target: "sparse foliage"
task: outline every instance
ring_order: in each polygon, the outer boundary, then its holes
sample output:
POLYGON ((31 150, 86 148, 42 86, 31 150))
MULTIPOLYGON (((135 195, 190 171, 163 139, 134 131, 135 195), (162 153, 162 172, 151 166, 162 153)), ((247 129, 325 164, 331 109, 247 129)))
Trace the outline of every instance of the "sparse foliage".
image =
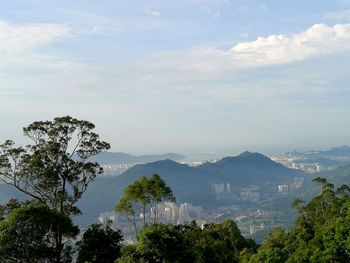
POLYGON ((142 177, 138 180, 131 184, 127 186, 122 197, 115 207, 116 212, 123 213, 130 221, 134 227, 135 235, 138 231, 137 230, 136 216, 141 215, 143 223, 143 226, 145 226, 147 222, 147 213, 150 213, 151 222, 154 224, 157 223, 159 212, 159 206, 162 202, 167 201, 175 201, 175 199, 170 188, 166 184, 157 174, 153 174, 150 178, 142 177))
POLYGON ((31 139, 33 143, 23 147, 16 147, 13 141, 7 140, 4 144, 0 145, 0 179, 6 183, 12 185, 22 192, 30 196, 39 202, 53 209, 59 210, 68 215, 78 214, 79 210, 75 205, 87 188, 88 184, 94 180, 97 174, 102 173, 102 168, 96 163, 88 161, 89 157, 93 156, 110 148, 109 144, 100 140, 98 135, 92 131, 94 129, 94 125, 88 121, 80 120, 67 116, 55 118, 53 121, 37 121, 24 128, 24 135, 31 139))

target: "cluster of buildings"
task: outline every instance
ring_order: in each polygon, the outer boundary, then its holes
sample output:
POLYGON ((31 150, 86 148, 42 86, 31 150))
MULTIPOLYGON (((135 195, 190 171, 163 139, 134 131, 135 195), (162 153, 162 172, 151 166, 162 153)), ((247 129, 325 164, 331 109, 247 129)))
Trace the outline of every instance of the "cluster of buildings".
POLYGON ((106 176, 112 176, 119 175, 127 170, 133 166, 135 164, 115 164, 113 165, 102 165, 102 167, 104 171, 103 175, 106 176))
POLYGON ((261 194, 258 186, 254 186, 236 189, 231 188, 231 183, 226 183, 212 184, 212 191, 215 195, 217 200, 229 199, 237 201, 257 203, 262 200, 268 198, 272 198, 270 196, 278 193, 283 194, 287 194, 289 191, 301 188, 303 186, 304 178, 302 177, 294 177, 292 181, 288 183, 282 184, 272 184, 271 194, 268 196, 265 194, 261 194))
POLYGON ((289 184, 281 184, 277 185, 278 192, 284 194, 284 193, 288 193, 291 190, 293 190, 301 188, 303 186, 304 178, 302 177, 294 177, 293 180, 293 182, 289 184))
POLYGON ((229 183, 220 183, 218 184, 212 184, 212 192, 216 195, 216 199, 219 200, 225 199, 229 199, 241 201, 245 201, 256 202, 260 199, 260 193, 258 192, 256 187, 250 188, 242 188, 238 191, 234 191, 234 189, 231 189, 231 184, 229 183))
POLYGON ((322 166, 317 163, 301 163, 300 160, 294 157, 286 156, 282 155, 284 156, 271 157, 272 160, 285 166, 288 168, 302 170, 307 173, 311 174, 319 172, 322 170, 322 166))
POLYGON ((239 226, 238 224, 238 227, 240 230, 243 236, 251 236, 255 234, 260 231, 262 231, 266 229, 266 225, 263 223, 259 223, 257 224, 251 224, 247 226, 239 226))
MULTIPOLYGON (((170 224, 185 224, 197 219, 203 213, 203 209, 199 206, 194 206, 189 203, 185 203, 178 205, 173 202, 165 202, 160 204, 156 207, 158 216, 157 217, 157 221, 161 223, 170 224)), ((121 215, 114 212, 104 212, 99 215, 98 220, 99 223, 104 224, 109 223, 116 226, 119 225, 123 225, 126 221, 125 216, 121 215)), ((136 219, 139 223, 142 221, 143 216, 141 213, 136 219)), ((152 213, 152 210, 146 214, 146 218, 150 218, 149 213, 152 213)))
MULTIPOLYGON (((227 219, 234 220, 243 235, 248 237, 253 235, 260 231, 266 230, 270 225, 268 223, 274 215, 274 212, 269 212, 261 210, 250 210, 242 211, 240 207, 235 205, 224 207, 208 212, 204 212, 200 206, 194 206, 189 203, 185 203, 178 205, 172 202, 165 202, 158 207, 158 213, 159 217, 158 222, 169 224, 186 224, 196 220, 197 225, 201 227, 208 223, 215 223, 227 219)), ((116 228, 122 228, 124 233, 128 236, 132 235, 130 223, 121 215, 114 212, 107 212, 99 214, 98 222, 102 224, 110 224, 116 228)), ((141 215, 137 219, 139 225, 141 225, 142 221, 141 215)))

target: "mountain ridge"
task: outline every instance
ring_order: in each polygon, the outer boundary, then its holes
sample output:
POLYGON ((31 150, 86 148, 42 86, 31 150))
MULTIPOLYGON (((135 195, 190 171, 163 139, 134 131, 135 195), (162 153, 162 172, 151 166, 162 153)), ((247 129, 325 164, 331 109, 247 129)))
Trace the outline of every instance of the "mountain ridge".
POLYGON ((296 177, 306 176, 303 172, 297 170, 289 169, 281 165, 276 163, 269 158, 261 154, 247 152, 243 155, 223 158, 224 165, 220 160, 213 163, 208 162, 196 167, 194 167, 167 159, 149 163, 135 165, 123 173, 118 176, 100 178, 94 183, 89 186, 85 196, 81 202, 82 210, 89 209, 89 205, 94 204, 93 206, 98 208, 99 212, 111 210, 122 195, 126 186, 136 180, 143 176, 150 176, 154 173, 158 173, 161 177, 173 191, 178 202, 189 202, 195 205, 207 206, 212 205, 220 205, 212 189, 213 184, 229 183, 234 188, 240 189, 246 186, 253 184, 260 186, 269 181, 274 184, 290 182, 296 177))
MULTIPOLYGON (((254 153, 246 152, 238 156, 226 157, 216 162, 210 163, 205 163, 197 167, 193 167, 186 164, 182 164, 168 159, 142 164, 135 165, 123 173, 117 176, 105 176, 97 177, 95 181, 90 185, 78 204, 82 211, 84 216, 76 218, 76 222, 82 225, 86 225, 92 222, 102 212, 113 210, 115 205, 121 197, 126 186, 143 176, 150 176, 154 173, 158 173, 161 177, 173 191, 174 195, 179 203, 189 202, 195 205, 200 205, 204 207, 217 207, 223 204, 221 200, 217 199, 213 189, 213 185, 218 184, 231 184, 232 193, 236 195, 244 188, 248 186, 255 185, 259 187, 265 187, 267 182, 274 185, 274 191, 277 191, 277 184, 282 183, 288 183, 292 181, 294 177, 306 176, 303 172, 296 170, 289 169, 281 165, 276 163, 269 158, 259 153, 254 153)), ((5 193, 2 188, 10 187, 5 185, 0 185, 0 189, 1 193, 5 193)), ((2 196, 1 202, 6 202, 6 196, 2 196)), ((234 202, 228 200, 225 202, 234 202)))

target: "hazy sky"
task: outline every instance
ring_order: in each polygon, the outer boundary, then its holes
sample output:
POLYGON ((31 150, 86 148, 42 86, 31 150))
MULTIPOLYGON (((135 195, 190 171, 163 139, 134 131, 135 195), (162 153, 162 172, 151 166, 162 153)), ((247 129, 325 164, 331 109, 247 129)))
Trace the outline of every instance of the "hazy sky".
POLYGON ((10 138, 24 144, 21 128, 33 121, 51 119, 56 116, 69 115, 94 122, 101 136, 112 144, 112 150, 134 153, 185 152, 199 152, 206 151, 236 153, 245 149, 270 153, 276 151, 319 149, 350 143, 350 0, 344 0, 170 0, 146 1, 102 0, 13 0, 2 1, 0 13, 0 97, 1 141, 10 138))

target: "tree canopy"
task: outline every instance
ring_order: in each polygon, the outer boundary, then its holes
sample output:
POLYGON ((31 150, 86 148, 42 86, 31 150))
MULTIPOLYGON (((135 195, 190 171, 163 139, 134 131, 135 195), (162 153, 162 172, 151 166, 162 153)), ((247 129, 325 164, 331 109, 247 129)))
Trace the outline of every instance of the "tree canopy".
MULTIPOLYGON (((0 145, 0 180, 16 188, 30 197, 36 205, 42 205, 41 209, 46 209, 49 215, 70 219, 81 212, 76 205, 89 185, 97 175, 104 171, 98 163, 89 161, 89 158, 111 148, 109 144, 99 139, 99 135, 93 131, 95 126, 90 122, 73 118, 69 116, 58 117, 51 121, 37 121, 23 128, 24 134, 32 142, 24 147, 16 145, 11 139, 0 145)), ((47 246, 52 247, 55 252, 55 259, 48 262, 62 263, 65 257, 64 252, 68 246, 65 237, 68 225, 61 224, 59 220, 53 221, 54 217, 48 219, 51 225, 42 227, 50 227, 50 237, 41 239, 47 246)), ((11 223, 16 221, 12 218, 20 212, 13 211, 14 215, 10 213, 8 219, 4 220, 2 224, 10 224, 3 229, 11 229, 11 223)), ((31 236, 28 227, 23 228, 24 233, 22 238, 30 240, 31 236)), ((41 220, 39 213, 32 213, 28 220, 41 220)), ((19 245, 19 249, 25 246, 25 241, 19 245)), ((26 214, 34 210, 24 210, 26 214)), ((36 253, 34 249, 27 252, 36 253)), ((34 224, 33 228, 41 226, 34 224)), ((46 233, 43 228, 42 233, 46 233)))
POLYGON ((77 263, 83 263, 87 262, 96 263, 114 263, 116 259, 120 256, 120 253, 122 237, 120 230, 114 230, 108 225, 93 224, 85 231, 81 240, 77 244, 78 250, 78 254, 77 263))
POLYGON ((299 210, 299 215, 290 231, 285 231, 281 229, 276 229, 270 233, 262 245, 255 254, 245 253, 242 257, 242 262, 256 263, 259 262, 286 262, 290 263, 305 262, 350 262, 350 190, 348 186, 344 185, 338 188, 328 182, 323 178, 315 178, 314 182, 320 186, 320 194, 311 199, 308 203, 301 200, 297 200, 292 204, 299 210))
POLYGON ((100 140, 98 134, 93 132, 94 124, 84 120, 79 120, 68 116, 55 118, 53 121, 37 121, 22 129, 25 135, 33 142, 25 147, 16 147, 14 141, 8 140, 0 146, 0 180, 15 187, 19 190, 52 209, 61 211, 68 215, 73 215, 79 213, 79 209, 75 205, 87 188, 89 183, 93 181, 98 173, 102 173, 102 169, 98 163, 89 161, 89 157, 93 156, 110 148, 109 144, 100 140))
POLYGON ((167 201, 175 201, 172 191, 160 177, 158 174, 154 174, 149 178, 144 176, 134 182, 126 187, 124 194, 115 207, 115 212, 122 213, 132 222, 136 235, 137 231, 136 216, 141 215, 143 222, 143 226, 145 226, 147 222, 147 213, 149 213, 150 222, 154 224, 157 223, 158 216, 159 212, 159 206, 162 202, 167 201))
POLYGON ((140 231, 137 244, 127 246, 122 249, 122 257, 116 262, 120 263, 139 262, 149 263, 153 262, 170 263, 210 263, 215 262, 220 263, 233 262, 239 262, 240 252, 244 249, 250 250, 255 248, 255 243, 251 240, 247 240, 242 236, 235 223, 231 220, 227 220, 216 224, 211 224, 207 225, 202 229, 194 223, 186 225, 177 225, 155 224, 147 226, 140 231))
MULTIPOLYGON (((79 229, 74 225, 69 217, 47 207, 43 205, 37 205, 29 202, 23 203, 12 201, 6 207, 2 207, 2 211, 7 210, 6 215, 0 222, 0 262, 6 263, 23 262, 54 262, 58 252, 61 253, 63 251, 58 251, 54 241, 57 237, 57 228, 61 229, 62 238, 69 238, 74 237, 79 233, 79 229)), ((70 262, 70 258, 69 253, 64 253, 63 252, 62 262, 70 262)), ((65 246, 67 252, 70 248, 65 246)))

